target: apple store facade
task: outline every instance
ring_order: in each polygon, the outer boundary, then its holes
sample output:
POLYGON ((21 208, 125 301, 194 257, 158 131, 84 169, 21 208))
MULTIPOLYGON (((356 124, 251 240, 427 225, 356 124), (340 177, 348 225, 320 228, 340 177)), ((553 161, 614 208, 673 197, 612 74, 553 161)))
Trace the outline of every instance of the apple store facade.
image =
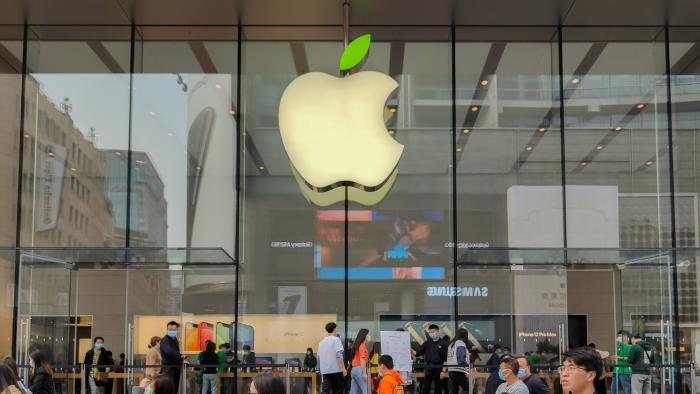
POLYGON ((93 336, 102 336, 113 354, 125 353, 127 364, 142 365, 150 337, 164 335, 166 321, 180 321, 183 349, 195 359, 205 338, 232 345, 234 352, 249 344, 261 362, 288 364, 318 346, 326 321, 336 321, 342 339, 351 339, 364 327, 378 340, 382 331, 407 330, 413 343, 423 343, 427 324, 436 323, 447 336, 464 327, 483 362, 498 343, 519 354, 541 352, 543 363, 558 365, 562 351, 591 343, 614 355, 617 331, 640 332, 656 349, 655 390, 681 393, 694 387, 696 363, 700 363, 700 34, 690 6, 643 0, 643 5, 624 0, 624 12, 602 0, 539 1, 544 13, 515 9, 452 9, 447 1, 351 3, 348 38, 371 34, 371 44, 364 61, 345 77, 337 70, 345 39, 341 2, 204 2, 174 10, 162 2, 68 0, 67 5, 39 2, 12 5, 0 19, 0 286, 0 355, 15 355, 22 363, 34 347, 48 350, 55 366, 80 364, 93 336), (360 185, 345 186, 341 166, 369 179, 369 153, 399 148, 398 162, 385 159, 382 170, 391 174, 382 195, 363 200, 360 185), (286 110, 279 105, 289 83, 312 71, 343 79, 346 90, 316 82, 303 88, 306 101, 286 110), (330 190, 315 189, 296 171, 302 167, 342 185, 330 190), (372 70, 396 87, 386 95, 355 76, 372 70), (279 124, 287 112, 284 128, 304 138, 294 163, 279 124), (372 91, 362 103, 382 102, 377 106, 332 108, 327 102, 345 102, 353 94, 372 91), (644 15, 643 8, 667 8, 667 17, 644 15), (323 133, 312 134, 309 122, 325 118, 323 133))

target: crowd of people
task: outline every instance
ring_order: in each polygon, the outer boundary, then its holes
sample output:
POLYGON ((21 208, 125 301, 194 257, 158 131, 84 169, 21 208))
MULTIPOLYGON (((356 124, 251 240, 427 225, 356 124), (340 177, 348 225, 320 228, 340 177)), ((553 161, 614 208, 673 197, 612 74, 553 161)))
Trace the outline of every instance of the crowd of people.
MULTIPOLYGON (((426 342, 410 350, 415 362, 414 371, 395 371, 393 356, 381 352, 379 341, 372 342, 370 330, 360 329, 353 341, 344 346, 337 333, 337 324, 332 322, 325 325, 326 337, 319 342, 317 354, 309 347, 300 369, 307 372, 321 372, 322 394, 403 394, 405 387, 416 383, 420 394, 463 394, 469 392, 471 368, 479 358, 479 353, 470 345, 469 332, 463 328, 458 329, 454 338, 441 335, 439 326, 432 324, 428 326, 426 342), (421 373, 415 383, 412 375, 417 371, 421 373)), ((559 364, 555 392, 579 394, 602 394, 607 392, 603 377, 603 360, 608 359, 612 364, 612 393, 617 394, 621 388, 623 394, 651 394, 650 367, 656 355, 651 345, 638 333, 632 333, 622 330, 616 335, 617 347, 614 354, 596 350, 594 344, 570 350, 559 364)), ((495 345, 491 355, 482 369, 489 374, 482 389, 485 394, 550 394, 550 387, 536 368, 545 357, 541 350, 523 355, 513 355, 508 347, 495 345)), ((145 394, 174 394, 179 392, 182 366, 189 361, 181 351, 178 337, 179 323, 172 321, 167 324, 166 336, 153 336, 149 342, 143 378, 139 384, 145 394)), ((41 350, 34 350, 29 357, 31 369, 27 383, 21 379, 15 361, 9 357, 0 362, 0 392, 12 394, 55 394, 54 371, 41 350)), ((217 374, 228 370, 230 364, 239 364, 228 343, 220 345, 217 351, 215 342, 207 341, 205 348, 198 356, 198 381, 201 394, 227 393, 226 379, 217 379, 217 374)), ((110 371, 123 372, 115 364, 110 351, 105 348, 105 339, 97 336, 84 357, 86 386, 91 394, 112 394, 112 381, 109 377, 110 371)), ((287 393, 282 380, 268 373, 258 373, 254 379, 244 379, 244 392, 251 394, 278 394, 287 393)), ((247 344, 243 350, 242 364, 255 364, 255 355, 247 344)), ((307 377, 304 383, 304 393, 309 392, 310 381, 307 377)), ((124 367, 124 353, 119 364, 124 367)), ((260 372, 253 367, 246 370, 260 372)))

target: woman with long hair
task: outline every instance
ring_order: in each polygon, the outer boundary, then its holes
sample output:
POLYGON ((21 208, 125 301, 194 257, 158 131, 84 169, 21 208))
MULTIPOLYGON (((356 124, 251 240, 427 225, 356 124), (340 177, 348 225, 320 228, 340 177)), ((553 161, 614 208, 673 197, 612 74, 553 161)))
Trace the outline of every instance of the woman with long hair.
POLYGON ((160 344, 161 338, 157 336, 153 336, 150 340, 147 353, 146 354, 146 365, 150 366, 145 369, 145 377, 152 381, 160 372, 161 359, 160 350, 160 344))
POLYGON ((468 331, 463 328, 459 328, 455 337, 450 343, 447 350, 447 375, 449 379, 448 384, 448 388, 449 394, 459 394, 460 389, 467 393, 468 389, 467 368, 469 364, 467 345, 468 341, 468 331))
POLYGON ((216 351, 216 347, 215 343, 211 341, 207 341, 205 350, 199 354, 199 361, 201 365, 205 365, 202 371, 202 394, 215 394, 217 391, 216 376, 217 370, 213 365, 219 365, 219 359, 216 351))
POLYGON ((154 377, 153 381, 146 387, 145 394, 176 394, 175 390, 175 386, 170 376, 163 374, 154 377))
POLYGON ((380 342, 376 341, 373 344, 369 355, 370 369, 372 385, 372 393, 376 393, 378 388, 379 382, 379 377, 378 373, 379 371, 378 367, 379 359, 381 355, 381 346, 380 342))
POLYGON ((368 385, 367 364, 369 360, 369 356, 366 343, 371 340, 368 329, 360 329, 352 346, 351 355, 351 367, 351 383, 350 394, 368 394, 368 385))
POLYGON ((30 365, 32 369, 31 377, 29 383, 29 390, 34 394, 55 394, 55 390, 53 376, 53 370, 43 354, 40 350, 34 350, 30 355, 30 365))
POLYGON ((16 383, 18 379, 15 373, 9 366, 4 364, 0 364, 0 393, 7 394, 21 394, 23 393, 16 383))
POLYGON ((19 388, 22 393, 27 393, 31 394, 20 377, 19 372, 16 361, 12 357, 8 356, 1 362, 10 368, 14 374, 14 377, 17 379, 14 384, 19 388))

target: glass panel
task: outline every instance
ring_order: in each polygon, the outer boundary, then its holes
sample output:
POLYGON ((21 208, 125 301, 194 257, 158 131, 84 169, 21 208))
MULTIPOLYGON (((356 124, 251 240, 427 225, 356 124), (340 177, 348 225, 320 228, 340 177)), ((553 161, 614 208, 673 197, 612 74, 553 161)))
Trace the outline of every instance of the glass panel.
POLYGON ((551 28, 458 28, 456 48, 457 146, 457 237, 459 254, 469 248, 500 247, 563 247, 564 243, 562 208, 561 143, 559 100, 555 95, 559 86, 556 30, 551 28))
POLYGON ((236 68, 237 46, 237 32, 235 28, 166 28, 140 27, 136 49, 133 83, 130 219, 130 246, 167 246, 180 247, 215 246, 224 248, 229 254, 234 255, 236 195, 236 110, 237 72, 236 68))
POLYGON ((339 28, 252 28, 244 28, 242 91, 244 115, 242 152, 243 158, 243 217, 241 223, 242 255, 241 268, 239 353, 243 345, 250 345, 257 358, 264 363, 283 363, 288 359, 303 359, 308 347, 316 351, 319 342, 326 334, 323 328, 327 322, 337 321, 339 335, 344 336, 344 293, 342 260, 330 273, 321 270, 321 246, 324 238, 343 256, 342 222, 333 222, 334 227, 324 230, 321 225, 325 212, 342 209, 342 202, 321 210, 306 200, 292 174, 292 169, 279 132, 278 116, 280 99, 288 84, 298 76, 309 71, 320 71, 335 76, 338 59, 342 50, 342 34, 339 28))
POLYGON ((126 164, 124 160, 114 160, 114 153, 125 152, 128 147, 129 119, 129 69, 130 27, 91 27, 87 28, 34 26, 30 30, 27 61, 25 124, 21 240, 22 246, 121 246, 125 245, 126 193, 126 164))
MULTIPOLYGON (((0 190, 0 235, 0 245, 12 247, 15 243, 17 220, 17 196, 20 134, 19 130, 21 113, 20 108, 21 98, 22 50, 22 27, 0 27, 0 137, 0 177, 2 184, 7 185, 0 190)), ((11 354, 12 338, 13 311, 15 296, 15 261, 14 254, 9 254, 0 258, 0 288, 7 289, 3 297, 6 301, 0 305, 0 354, 11 354)))

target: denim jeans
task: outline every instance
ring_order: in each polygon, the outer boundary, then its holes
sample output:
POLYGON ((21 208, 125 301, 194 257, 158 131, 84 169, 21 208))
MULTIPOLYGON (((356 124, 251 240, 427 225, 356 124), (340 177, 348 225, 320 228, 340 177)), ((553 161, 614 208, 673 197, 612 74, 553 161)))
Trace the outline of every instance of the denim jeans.
POLYGON ((361 367, 352 367, 351 374, 351 379, 352 377, 351 383, 350 394, 368 394, 368 385, 367 380, 365 380, 363 376, 361 367))
POLYGON ((216 374, 203 374, 202 379, 202 394, 216 394, 217 390, 216 379, 216 374))
POLYGON ((618 394, 619 385, 621 384, 622 388, 623 394, 631 394, 631 374, 614 374, 612 381, 612 390, 613 394, 618 394))

